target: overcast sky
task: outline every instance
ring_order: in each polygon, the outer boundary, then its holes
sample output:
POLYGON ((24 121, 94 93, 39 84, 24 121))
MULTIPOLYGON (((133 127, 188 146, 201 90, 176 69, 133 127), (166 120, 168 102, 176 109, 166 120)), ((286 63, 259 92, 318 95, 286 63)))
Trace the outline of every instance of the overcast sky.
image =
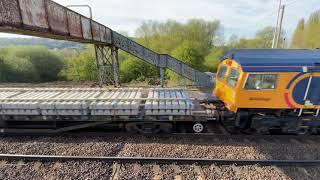
MULTIPOLYGON (((127 32, 133 36, 137 27, 144 21, 152 20, 163 21, 170 19, 176 20, 180 22, 184 22, 192 18, 201 18, 207 20, 220 20, 223 26, 224 36, 228 37, 232 34, 245 37, 252 37, 258 29, 268 25, 275 25, 278 0, 53 0, 63 5, 76 4, 87 4, 93 7, 93 17, 99 22, 115 30, 119 30, 127 32)), ((299 19, 303 17, 307 18, 312 12, 320 8, 320 4, 319 0, 282 0, 288 4, 285 12, 284 25, 287 34, 291 35, 299 19)), ((87 10, 78 8, 73 9, 87 15, 89 14, 87 10)), ((2 37, 8 35, 0 34, 2 37)))

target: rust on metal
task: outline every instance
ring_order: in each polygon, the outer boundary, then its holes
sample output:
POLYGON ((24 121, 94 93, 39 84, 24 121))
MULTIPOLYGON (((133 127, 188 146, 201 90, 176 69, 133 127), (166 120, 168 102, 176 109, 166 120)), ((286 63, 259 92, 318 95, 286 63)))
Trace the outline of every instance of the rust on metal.
POLYGON ((79 38, 83 38, 81 22, 81 16, 79 14, 72 11, 68 10, 67 13, 69 28, 69 30, 70 36, 79 38))
POLYGON ((106 27, 105 26, 106 30, 106 41, 108 44, 112 44, 112 32, 113 32, 110 28, 106 27))
POLYGON ((0 0, 0 32, 5 32, 21 34, 49 38, 67 40, 85 43, 100 44, 103 46, 110 46, 110 45, 123 50, 155 66, 163 68, 167 68, 199 84, 207 85, 211 84, 211 77, 192 68, 180 61, 168 55, 161 55, 110 29, 92 20, 56 3, 49 0, 0 0))
POLYGON ((100 33, 101 42, 109 44, 109 45, 112 44, 112 31, 111 29, 106 27, 103 25, 99 25, 100 33))
POLYGON ((100 32, 100 36, 101 42, 107 43, 108 44, 112 44, 112 30, 108 28, 103 25, 100 24, 99 26, 100 32))
POLYGON ((49 25, 51 29, 52 32, 56 34, 66 35, 69 33, 68 28, 68 24, 67 13, 66 8, 52 1, 47 1, 47 10, 49 25))
POLYGON ((41 31, 48 31, 48 24, 46 16, 47 16, 46 13, 44 0, 19 0, 20 7, 21 11, 22 19, 24 26, 29 29, 35 29, 41 31))
POLYGON ((21 19, 19 7, 17 0, 0 0, 0 25, 5 25, 20 26, 22 22, 21 23, 21 19))
POLYGON ((83 16, 81 16, 81 20, 82 28, 83 38, 88 40, 92 40, 91 25, 90 19, 87 18, 83 16))
POLYGON ((95 41, 101 41, 100 34, 100 25, 96 22, 91 20, 92 32, 94 42, 95 41))
POLYGON ((99 25, 100 35, 101 42, 107 43, 106 42, 106 37, 107 39, 106 34, 106 30, 105 26, 101 25, 99 25))

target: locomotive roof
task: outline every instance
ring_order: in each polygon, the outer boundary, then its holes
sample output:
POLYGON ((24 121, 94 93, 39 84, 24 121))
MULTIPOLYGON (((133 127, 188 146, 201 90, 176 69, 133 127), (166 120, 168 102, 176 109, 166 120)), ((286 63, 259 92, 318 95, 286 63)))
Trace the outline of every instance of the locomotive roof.
POLYGON ((315 71, 320 72, 320 50, 316 49, 317 50, 297 49, 233 49, 226 52, 223 56, 223 60, 229 58, 234 60, 242 66, 243 71, 248 72, 301 72, 303 67, 308 67, 309 71, 315 71))

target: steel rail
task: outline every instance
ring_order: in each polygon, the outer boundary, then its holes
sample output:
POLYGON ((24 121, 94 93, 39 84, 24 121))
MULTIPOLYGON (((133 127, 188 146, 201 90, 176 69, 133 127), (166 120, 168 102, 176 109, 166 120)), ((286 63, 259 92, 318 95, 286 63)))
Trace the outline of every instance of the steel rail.
POLYGON ((251 165, 276 166, 320 166, 320 160, 245 160, 223 159, 219 159, 197 158, 172 158, 150 157, 121 157, 99 156, 68 156, 46 155, 33 155, 11 154, 0 154, 0 159, 5 160, 9 160, 40 161, 46 162, 59 161, 100 161, 112 163, 114 162, 127 163, 147 163, 170 164, 190 164, 209 165, 213 164, 220 165, 236 165, 240 166, 251 165))

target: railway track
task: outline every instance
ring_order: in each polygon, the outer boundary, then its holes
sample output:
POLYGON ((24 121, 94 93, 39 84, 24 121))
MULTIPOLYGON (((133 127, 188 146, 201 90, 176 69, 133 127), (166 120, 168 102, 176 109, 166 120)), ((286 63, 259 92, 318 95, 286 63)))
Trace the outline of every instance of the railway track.
POLYGON ((165 179, 173 179, 177 180, 186 179, 196 179, 200 180, 209 179, 232 179, 237 178, 241 179, 249 177, 259 179, 268 179, 272 178, 279 179, 287 179, 293 175, 281 172, 282 169, 286 171, 298 171, 299 175, 295 177, 313 177, 318 175, 311 172, 313 170, 317 170, 318 166, 307 166, 303 167, 289 166, 285 167, 269 166, 263 166, 255 165, 251 166, 223 165, 222 166, 215 164, 207 165, 195 164, 185 165, 172 163, 168 164, 164 164, 154 163, 150 164, 134 163, 122 163, 118 161, 107 163, 104 161, 70 161, 66 162, 58 161, 51 162, 35 161, 0 161, 0 171, 5 173, 0 175, 3 179, 14 179, 23 177, 26 179, 32 178, 45 179, 49 178, 56 179, 110 179, 114 180, 119 179, 152 179, 156 180, 165 179))
POLYGON ((260 160, 252 160, 240 159, 242 160, 236 159, 219 159, 197 158, 172 158, 150 157, 123 157, 101 156, 69 156, 47 155, 33 155, 11 154, 0 154, 0 160, 29 161, 51 162, 62 161, 60 162, 71 161, 100 161, 110 163, 128 163, 135 164, 133 163, 148 164, 166 164, 189 165, 195 164, 202 165, 211 165, 213 164, 221 166, 222 165, 230 165, 245 166, 250 165, 273 166, 320 166, 320 160, 260 160))
POLYGON ((63 137, 71 138, 88 137, 88 138, 101 137, 127 138, 131 137, 136 138, 157 138, 162 139, 173 138, 192 139, 211 140, 211 142, 217 143, 223 139, 223 143, 227 139, 237 139, 241 142, 254 143, 267 141, 265 142, 277 142, 282 143, 280 142, 290 141, 296 143, 316 143, 320 141, 320 137, 313 135, 271 135, 254 135, 240 134, 218 133, 183 133, 161 134, 132 134, 124 132, 91 132, 81 131, 79 132, 71 132, 59 134, 32 134, 34 133, 28 134, 4 134, 0 135, 0 137, 26 137, 26 136, 35 138, 40 137, 62 138, 63 137))
POLYGON ((250 177, 255 174, 256 179, 285 179, 289 177, 313 176, 320 177, 317 173, 320 168, 320 163, 318 159, 317 150, 318 138, 311 137, 308 142, 296 136, 289 138, 285 136, 266 136, 261 139, 250 136, 217 136, 213 139, 211 135, 203 139, 195 137, 185 138, 164 136, 160 138, 140 136, 134 136, 126 138, 129 134, 122 134, 126 137, 93 137, 86 140, 82 137, 38 137, 32 138, 10 137, 2 139, 0 159, 0 178, 2 173, 14 178, 21 177, 21 174, 26 174, 30 177, 49 178, 46 174, 58 178, 76 178, 84 176, 88 178, 99 177, 98 179, 128 179, 132 178, 141 179, 219 179, 237 177, 241 178, 250 177), (250 151, 259 148, 261 152, 252 152, 250 151), (286 151, 290 156, 284 156, 286 151), (300 155, 310 153, 309 156, 300 155), (260 147, 259 144, 268 144, 260 147), (11 176, 12 172, 17 173, 11 176), (39 156, 35 154, 44 154, 39 156), (284 154, 279 156, 276 154, 284 154))
POLYGON ((115 132, 93 131, 81 130, 83 131, 67 132, 58 134, 36 133, 14 133, 0 134, 0 137, 17 137, 21 136, 40 137, 44 136, 49 137, 140 137, 163 138, 201 138, 208 139, 213 138, 217 139, 222 138, 245 139, 253 139, 257 140, 261 139, 270 140, 287 140, 294 139, 300 141, 319 141, 320 137, 316 135, 307 135, 285 134, 276 134, 272 135, 268 134, 265 135, 261 134, 249 135, 251 134, 231 134, 226 131, 222 132, 194 133, 186 133, 178 132, 180 133, 156 134, 136 134, 124 132, 120 132, 116 131, 115 132))

